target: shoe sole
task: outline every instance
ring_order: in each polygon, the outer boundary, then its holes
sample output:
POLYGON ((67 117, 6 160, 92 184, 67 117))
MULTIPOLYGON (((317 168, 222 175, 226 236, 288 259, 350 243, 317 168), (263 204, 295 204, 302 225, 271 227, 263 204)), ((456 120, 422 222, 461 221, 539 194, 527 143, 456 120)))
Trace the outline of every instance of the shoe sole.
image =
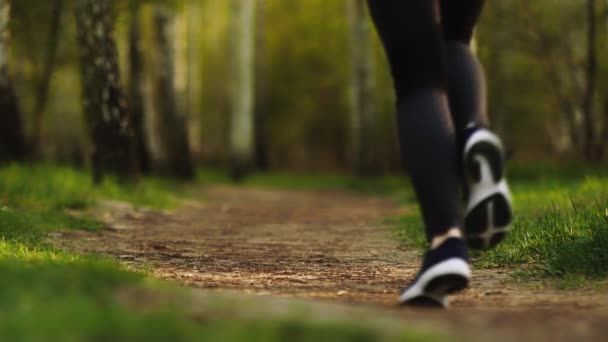
POLYGON ((483 250, 494 247, 503 240, 510 227, 512 220, 511 197, 509 189, 504 176, 504 158, 502 145, 495 135, 487 131, 476 132, 469 140, 464 155, 464 166, 469 193, 469 199, 465 215, 464 225, 467 242, 470 248, 483 250))
POLYGON ((421 275, 419 277, 414 284, 404 291, 399 298, 400 305, 424 307, 434 307, 445 308, 450 306, 446 296, 463 290, 467 288, 470 280, 471 274, 470 268, 467 262, 459 258, 453 258, 442 262, 430 268, 421 275))

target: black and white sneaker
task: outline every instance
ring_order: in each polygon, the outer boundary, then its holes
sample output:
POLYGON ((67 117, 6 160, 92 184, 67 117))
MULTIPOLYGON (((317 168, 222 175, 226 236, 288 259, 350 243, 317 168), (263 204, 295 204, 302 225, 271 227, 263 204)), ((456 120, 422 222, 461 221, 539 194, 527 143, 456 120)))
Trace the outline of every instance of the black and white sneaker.
POLYGON ((450 238, 435 249, 429 250, 425 256, 422 268, 413 283, 403 291, 399 298, 399 304, 403 305, 446 308, 449 304, 447 295, 463 290, 468 286, 471 275, 471 272, 468 261, 468 256, 466 243, 461 238, 450 238))
POLYGON ((476 249, 486 249, 494 247, 501 241, 509 230, 512 219, 511 196, 504 172, 505 160, 503 147, 499 137, 485 128, 471 127, 464 147, 463 158, 463 165, 468 196, 467 204, 465 209, 464 230, 469 247, 476 249))

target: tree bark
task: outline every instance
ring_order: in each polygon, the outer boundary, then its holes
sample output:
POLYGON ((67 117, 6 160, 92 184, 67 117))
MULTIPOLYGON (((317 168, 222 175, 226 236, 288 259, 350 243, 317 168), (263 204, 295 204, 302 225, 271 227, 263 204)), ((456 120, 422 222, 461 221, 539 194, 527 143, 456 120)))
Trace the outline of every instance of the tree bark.
POLYGON ((268 148, 268 140, 266 126, 267 121, 268 89, 268 64, 266 56, 265 22, 266 0, 257 0, 256 30, 255 39, 256 43, 255 52, 255 115, 255 120, 254 124, 255 134, 255 164, 256 168, 262 171, 266 171, 270 167, 269 163, 268 148))
POLYGON ((175 78, 174 44, 173 25, 173 14, 170 9, 162 5, 157 5, 155 13, 155 36, 157 53, 156 62, 156 105, 158 110, 161 135, 169 164, 169 168, 173 176, 184 179, 192 179, 195 175, 190 151, 186 126, 187 118, 179 112, 176 99, 175 78))
MULTIPOLYGON (((601 98, 601 111, 603 124, 598 135, 597 149, 598 148, 597 154, 599 159, 604 161, 608 161, 608 90, 606 87, 606 82, 608 79, 606 72, 606 68, 598 68, 604 73, 598 79, 605 81, 598 87, 601 98)), ((604 25, 602 32, 603 32, 603 46, 608 46, 608 0, 604 0, 604 5, 597 20, 604 25)))
POLYGON ((596 0, 587 0, 586 4, 587 22, 587 52, 586 77, 586 83, 582 106, 584 123, 584 150, 585 156, 588 161, 597 161, 596 136, 594 126, 594 102, 596 89, 597 71, 597 45, 596 38, 597 34, 596 23, 596 0))
POLYGON ((197 166, 200 156, 202 147, 201 128, 202 126, 201 119, 200 85, 202 72, 200 68, 202 63, 199 40, 200 33, 196 26, 202 15, 200 9, 202 5, 198 2, 192 2, 187 4, 184 9, 184 34, 186 38, 183 50, 183 62, 185 66, 184 74, 185 82, 185 87, 183 96, 185 105, 183 107, 188 116, 187 128, 189 139, 190 152, 193 160, 193 165, 197 166))
POLYGON ((236 181, 241 180, 251 168, 255 144, 254 139, 254 95, 255 75, 254 71, 255 61, 254 52, 255 30, 255 16, 256 0, 232 0, 232 13, 230 22, 233 47, 232 52, 232 69, 234 74, 232 78, 232 112, 230 126, 231 170, 232 177, 236 181))
POLYGON ((0 113, 1 117, 0 126, 0 163, 6 162, 23 160, 26 154, 26 144, 21 117, 16 95, 14 89, 8 70, 10 30, 9 30, 11 2, 7 0, 0 0, 0 113))
POLYGON ((146 140, 144 98, 142 93, 143 81, 143 61, 141 47, 141 33, 140 6, 137 0, 131 0, 129 28, 129 85, 128 92, 130 109, 132 117, 135 140, 136 155, 142 172, 148 175, 151 171, 150 155, 146 140))
POLYGON ((117 59, 117 50, 113 35, 113 18, 111 10, 111 0, 78 0, 75 13, 78 32, 78 40, 80 48, 80 60, 82 83, 83 106, 87 125, 93 146, 93 179, 98 184, 107 173, 115 175, 122 181, 135 181, 138 177, 138 165, 135 153, 132 119, 128 111, 126 99, 120 84, 120 74, 117 59))
POLYGON ((608 156, 608 148, 607 144, 608 140, 608 95, 604 95, 603 98, 602 108, 603 116, 603 123, 601 139, 598 143, 598 154, 600 159, 605 161, 608 156))
POLYGON ((46 108, 48 101, 49 89, 56 62, 57 52, 59 41, 59 37, 61 30, 61 23, 64 4, 64 0, 53 0, 46 49, 43 63, 36 90, 36 94, 35 103, 33 111, 33 128, 30 145, 32 159, 38 159, 41 154, 42 125, 46 108))
POLYGON ((373 52, 371 46, 370 27, 367 17, 365 0, 348 1, 351 32, 351 53, 352 59, 351 82, 351 122, 352 150, 354 169, 358 176, 370 176, 379 173, 374 146, 376 130, 376 124, 374 94, 375 81, 374 74, 373 52))

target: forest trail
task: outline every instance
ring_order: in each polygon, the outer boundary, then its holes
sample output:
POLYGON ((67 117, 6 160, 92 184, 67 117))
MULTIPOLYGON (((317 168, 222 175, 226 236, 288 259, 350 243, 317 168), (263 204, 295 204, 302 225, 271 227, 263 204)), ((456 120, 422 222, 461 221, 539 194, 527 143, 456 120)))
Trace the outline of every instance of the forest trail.
POLYGON ((82 252, 93 252, 111 256, 134 268, 148 268, 154 275, 209 292, 234 293, 306 299, 312 303, 327 302, 340 308, 366 307, 380 316, 403 318, 403 323, 419 322, 479 340, 510 340, 516 338, 523 341, 554 340, 604 340, 608 333, 608 293, 595 290, 559 290, 540 286, 516 284, 505 269, 475 270, 472 288, 452 298, 452 307, 446 311, 397 308, 395 304, 399 290, 414 277, 420 262, 420 252, 403 246, 386 220, 408 210, 387 199, 336 192, 302 192, 216 186, 199 190, 196 195, 201 200, 191 200, 179 209, 171 212, 136 209, 124 203, 107 202, 96 211, 107 227, 99 233, 67 232, 53 242, 61 247, 82 252))

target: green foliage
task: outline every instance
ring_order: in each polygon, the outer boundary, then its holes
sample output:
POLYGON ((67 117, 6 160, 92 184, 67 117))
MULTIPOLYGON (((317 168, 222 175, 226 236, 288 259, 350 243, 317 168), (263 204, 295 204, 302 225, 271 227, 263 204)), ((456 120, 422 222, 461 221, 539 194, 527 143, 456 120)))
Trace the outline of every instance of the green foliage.
MULTIPOLYGON (((270 166, 297 169, 333 170, 346 167, 349 163, 350 128, 349 119, 350 45, 345 1, 298 0, 288 1, 266 0, 259 3, 256 45, 257 51, 257 112, 265 117, 257 123, 265 132, 270 166)), ((580 158, 574 152, 566 118, 568 113, 573 115, 580 126, 581 95, 585 84, 586 32, 585 3, 581 0, 565 1, 543 0, 533 1, 506 0, 487 3, 476 36, 478 52, 487 72, 489 92, 489 111, 493 125, 504 137, 515 158, 522 160, 580 158), (564 102, 569 102, 573 108, 568 110, 564 102)), ((151 8, 160 3, 176 9, 176 71, 180 81, 178 101, 180 108, 188 108, 192 124, 199 126, 200 135, 194 145, 201 146, 200 156, 217 166, 227 160, 227 132, 230 103, 230 33, 227 25, 230 14, 229 1, 161 0, 115 1, 117 23, 115 32, 123 73, 127 72, 128 46, 127 42, 130 13, 138 4, 142 13, 144 58, 143 65, 148 83, 154 73, 151 8)), ((72 15, 74 0, 64 0, 65 4, 55 73, 51 85, 48 108, 43 125, 43 156, 49 160, 84 163, 88 153, 78 88, 78 53, 72 15)), ((13 1, 13 29, 11 69, 29 133, 32 123, 31 114, 47 48, 51 1, 13 1)), ((377 37, 374 32, 375 63, 379 137, 375 142, 382 168, 396 170, 400 166, 394 130, 394 101, 388 66, 377 37)), ((605 18, 606 3, 598 2, 598 55, 603 56, 608 48, 608 30, 601 24, 605 18)), ((598 89, 607 88, 608 64, 600 57, 598 68, 598 89)), ((603 125, 603 94, 596 94, 597 129, 603 125)), ((159 139, 151 132, 152 141, 159 139)))
MULTIPOLYGON (((271 166, 327 170, 347 166, 350 132, 349 105, 350 61, 349 32, 345 1, 328 2, 318 0, 270 1, 259 2, 257 34, 257 78, 256 109, 262 119, 255 123, 264 131, 271 166)), ((230 71, 226 56, 232 53, 229 48, 230 34, 227 27, 229 8, 227 3, 206 2, 203 6, 204 25, 201 29, 205 75, 202 93, 204 106, 202 137, 207 147, 205 153, 213 160, 226 160, 225 149, 229 112, 229 89, 227 81, 230 71)), ((392 133, 394 108, 391 85, 385 60, 382 54, 379 41, 374 33, 374 43, 378 73, 377 90, 378 123, 382 133, 377 142, 377 152, 385 168, 398 166, 398 160, 395 156, 395 139, 392 133)))
MULTIPOLYGON (((517 159, 521 160, 558 158, 583 159, 578 148, 572 138, 577 138, 579 144, 585 136, 581 127, 581 110, 587 79, 587 46, 586 41, 588 25, 585 10, 585 0, 563 1, 529 1, 507 0, 488 2, 477 33, 478 53, 485 67, 488 79, 489 111, 493 126, 498 129, 517 159), (575 128, 570 127, 568 116, 574 117, 575 128)), ((598 56, 602 56, 608 47, 608 32, 603 24, 607 6, 606 2, 598 2, 597 30, 598 56)), ((599 132, 605 111, 602 104, 604 94, 600 91, 596 96, 594 125, 599 132)), ((608 64, 601 57, 598 66, 599 89, 605 89, 608 64)))

